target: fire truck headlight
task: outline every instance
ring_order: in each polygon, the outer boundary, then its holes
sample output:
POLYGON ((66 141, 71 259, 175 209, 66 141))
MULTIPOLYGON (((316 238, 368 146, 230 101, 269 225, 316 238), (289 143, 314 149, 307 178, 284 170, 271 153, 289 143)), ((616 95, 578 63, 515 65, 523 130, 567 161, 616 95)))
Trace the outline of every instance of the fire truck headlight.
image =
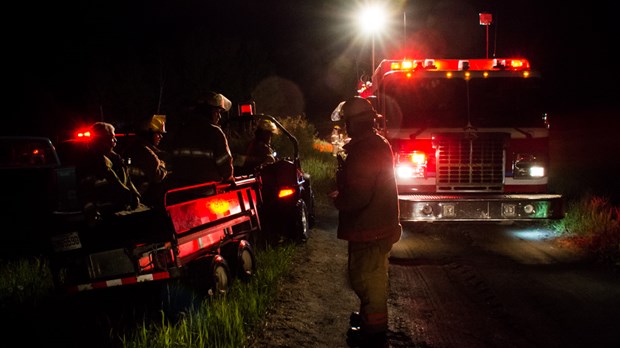
POLYGON ((545 169, 543 165, 537 161, 536 155, 520 153, 516 154, 513 163, 513 178, 518 179, 540 178, 545 176, 545 169))
POLYGON ((413 169, 409 166, 398 165, 396 168, 396 174, 398 178, 409 178, 413 176, 413 169))
POLYGON ((402 179, 409 178, 424 178, 426 169, 426 154, 422 152, 416 151, 411 152, 405 152, 397 154, 397 164, 395 169, 397 177, 402 179))
POLYGON ((542 177, 546 174, 545 173, 544 167, 536 165, 534 165, 529 169, 529 173, 531 177, 542 177))
POLYGON ((425 178, 425 167, 421 166, 409 165, 397 165, 395 169, 396 175, 397 177, 402 179, 411 178, 425 178))

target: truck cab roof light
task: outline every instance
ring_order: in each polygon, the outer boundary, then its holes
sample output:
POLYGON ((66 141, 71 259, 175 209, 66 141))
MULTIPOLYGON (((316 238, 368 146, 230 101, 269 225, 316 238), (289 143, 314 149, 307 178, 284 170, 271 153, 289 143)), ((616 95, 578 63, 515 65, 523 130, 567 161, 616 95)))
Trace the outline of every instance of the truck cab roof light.
POLYGON ((493 62, 493 68, 500 69, 504 69, 506 66, 506 60, 502 59, 494 59, 493 62))
POLYGON ((437 69, 437 66, 435 64, 435 60, 433 59, 425 59, 424 64, 424 69, 437 69))

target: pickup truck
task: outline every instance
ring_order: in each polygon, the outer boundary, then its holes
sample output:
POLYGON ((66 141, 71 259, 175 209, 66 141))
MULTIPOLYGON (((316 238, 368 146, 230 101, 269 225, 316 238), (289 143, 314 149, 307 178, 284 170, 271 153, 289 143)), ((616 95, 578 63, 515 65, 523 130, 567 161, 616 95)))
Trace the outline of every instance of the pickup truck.
POLYGON ((4 183, 3 196, 0 202, 0 217, 4 226, 11 226, 0 233, 0 249, 3 257, 39 256, 46 251, 47 243, 45 239, 41 237, 47 226, 45 218, 55 209, 58 185, 57 181, 60 177, 58 171, 61 165, 54 146, 49 138, 36 136, 0 136, 0 180, 4 183))
POLYGON ((79 159, 84 140, 75 140, 59 143, 57 147, 61 164, 58 171, 64 179, 59 181, 63 187, 58 197, 57 209, 52 212, 50 262, 56 288, 68 294, 98 289, 175 279, 186 281, 195 289, 208 294, 226 293, 234 278, 249 279, 256 271, 255 252, 257 248, 285 239, 304 242, 314 222, 314 200, 308 176, 301 171, 298 142, 274 117, 263 115, 255 115, 273 120, 286 136, 292 151, 290 156, 279 158, 276 162, 263 166, 253 173, 235 177, 235 182, 223 184, 208 182, 198 185, 170 189, 165 192, 163 208, 121 214, 93 226, 87 223, 77 203, 75 172, 75 164, 79 159))

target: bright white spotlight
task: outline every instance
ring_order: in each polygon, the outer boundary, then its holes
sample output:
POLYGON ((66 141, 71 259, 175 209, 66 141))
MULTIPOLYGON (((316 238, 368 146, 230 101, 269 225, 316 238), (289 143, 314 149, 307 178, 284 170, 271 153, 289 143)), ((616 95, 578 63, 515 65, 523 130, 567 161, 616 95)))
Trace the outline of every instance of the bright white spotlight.
POLYGON ((374 34, 382 30, 385 24, 386 20, 386 15, 384 7, 377 5, 372 5, 361 10, 359 17, 359 23, 361 30, 365 32, 365 33, 374 34))

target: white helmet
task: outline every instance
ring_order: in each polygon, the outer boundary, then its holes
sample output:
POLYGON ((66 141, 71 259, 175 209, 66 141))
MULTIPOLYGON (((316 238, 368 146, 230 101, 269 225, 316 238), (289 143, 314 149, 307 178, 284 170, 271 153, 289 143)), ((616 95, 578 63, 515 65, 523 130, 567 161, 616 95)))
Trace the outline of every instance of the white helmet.
POLYGON ((199 101, 199 104, 203 103, 226 111, 229 111, 232 105, 231 101, 223 95, 218 93, 212 92, 208 92, 206 97, 202 100, 199 101))

